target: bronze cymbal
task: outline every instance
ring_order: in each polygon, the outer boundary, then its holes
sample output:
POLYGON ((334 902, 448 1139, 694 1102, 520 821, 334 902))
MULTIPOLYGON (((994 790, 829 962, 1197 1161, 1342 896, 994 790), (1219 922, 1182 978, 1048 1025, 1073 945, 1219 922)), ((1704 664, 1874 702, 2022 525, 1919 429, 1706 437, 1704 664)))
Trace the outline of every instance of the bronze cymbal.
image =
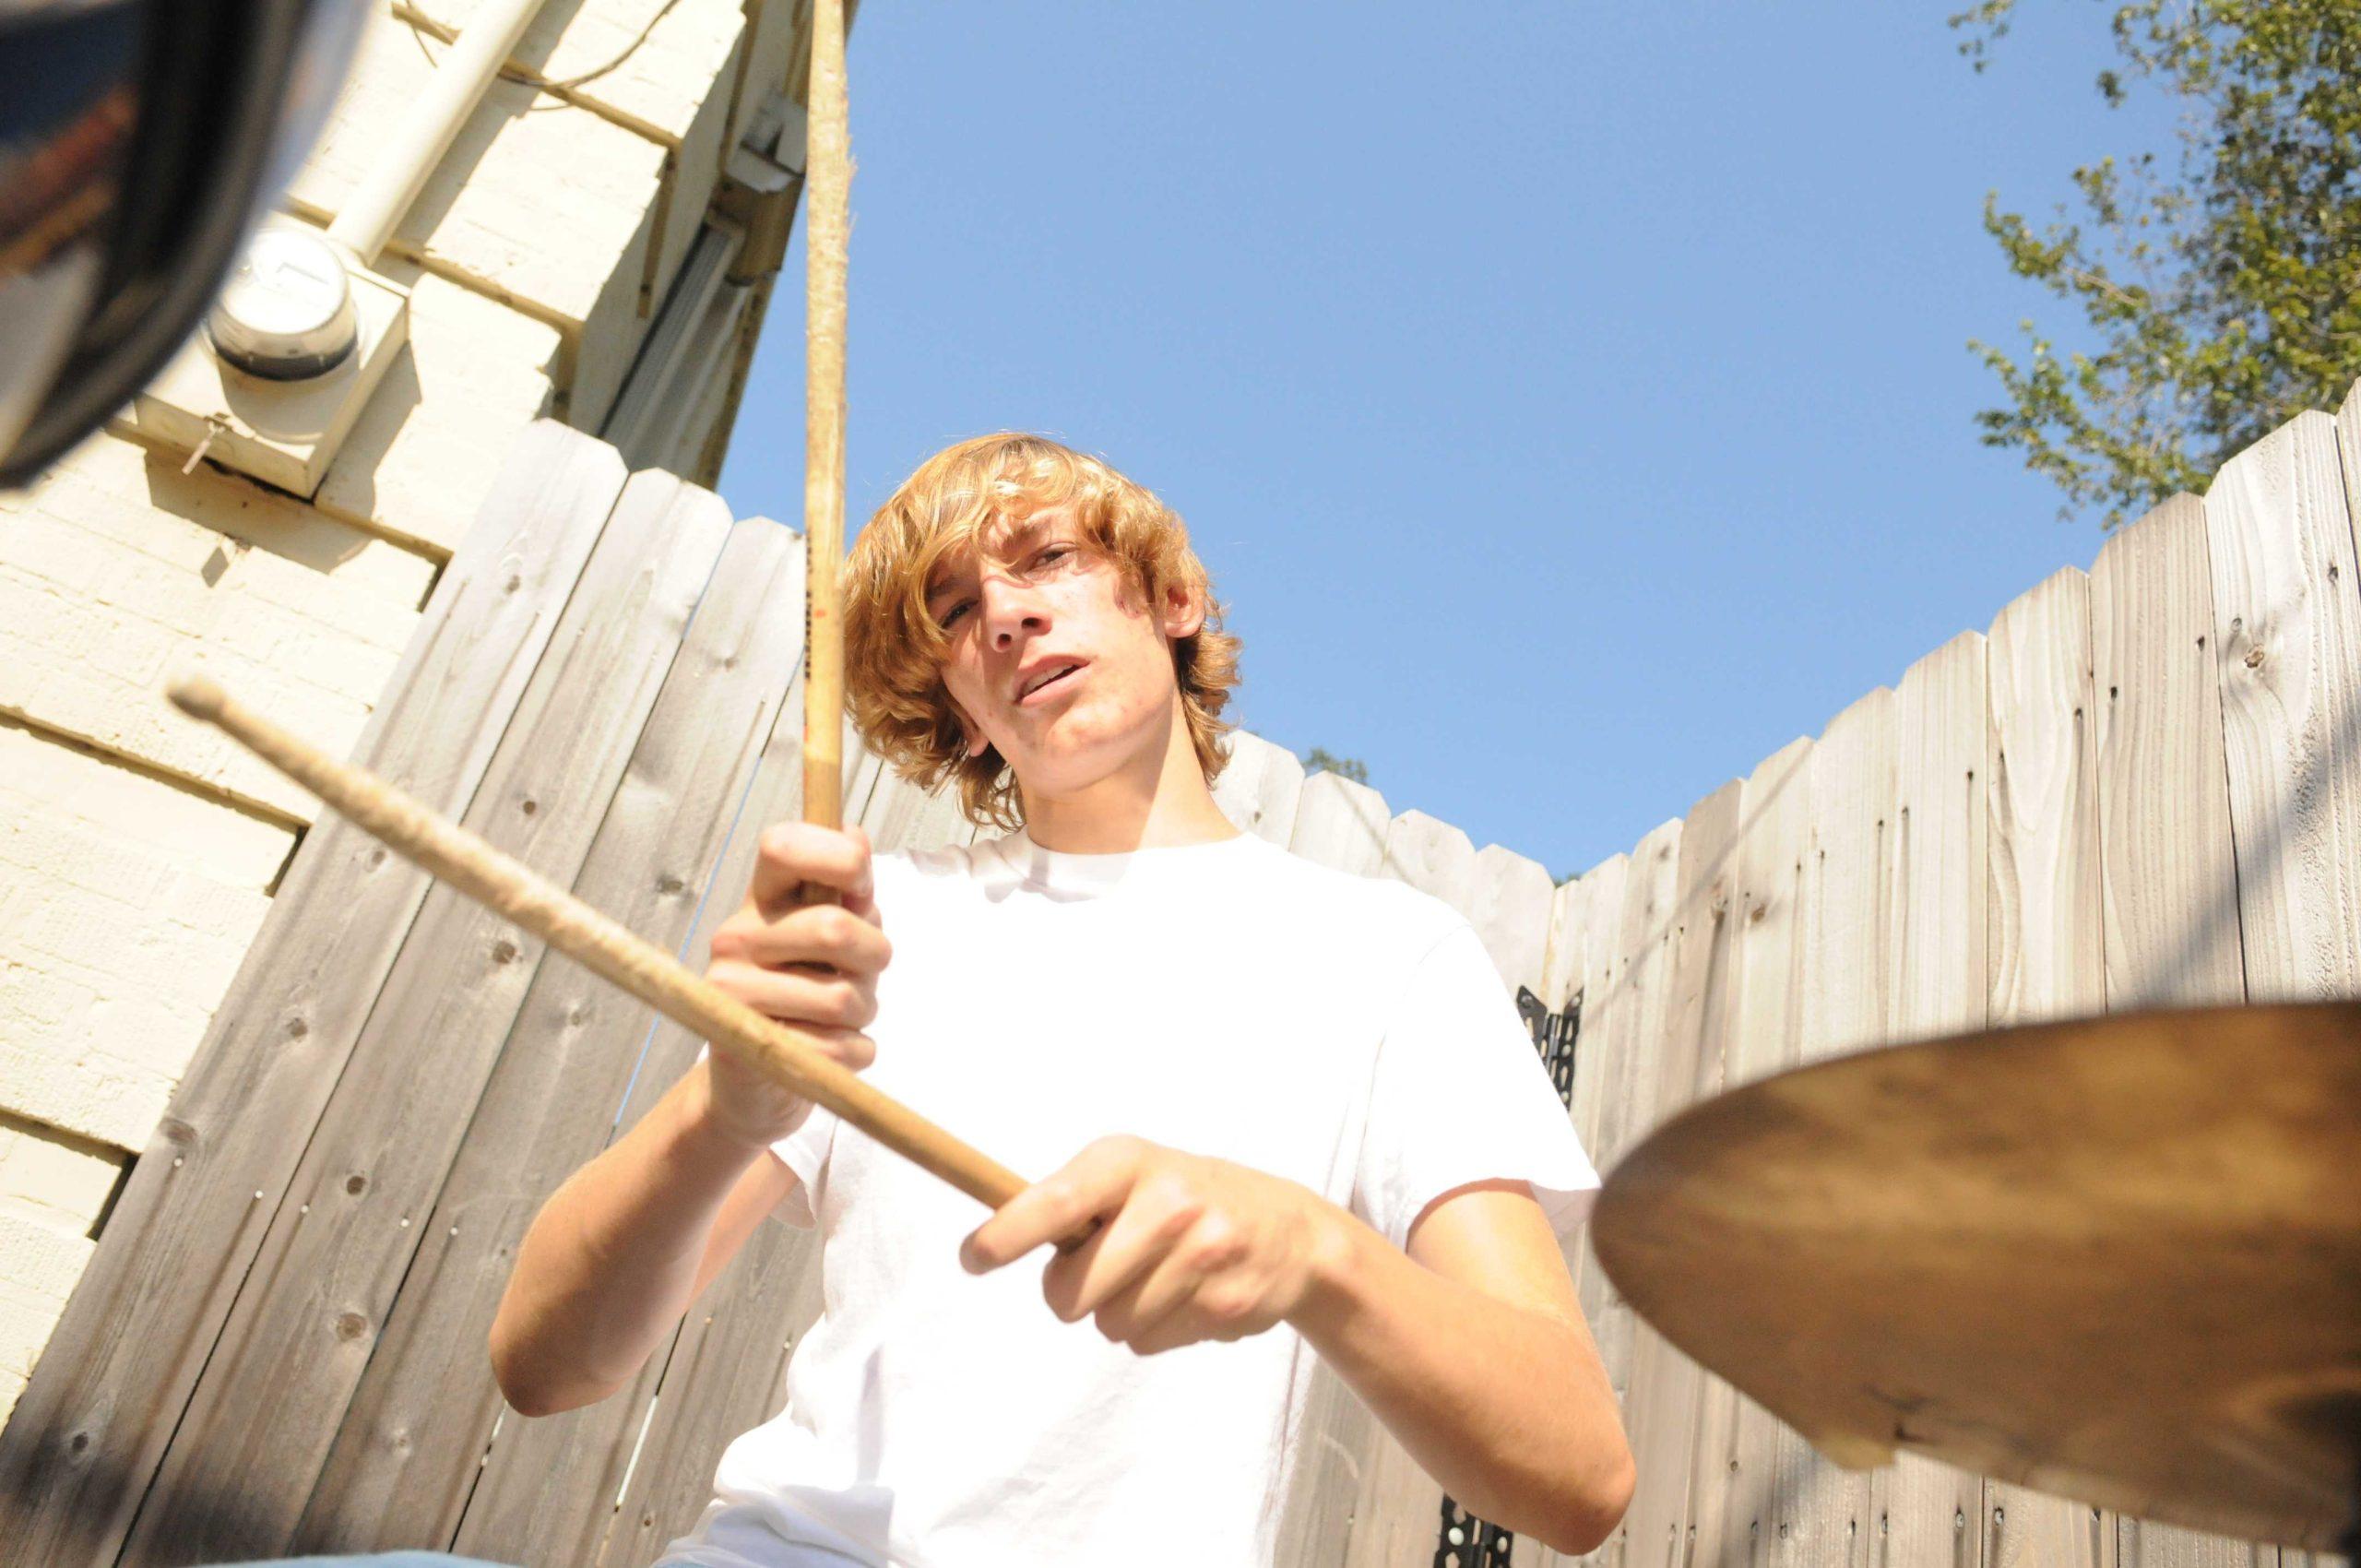
POLYGON ((2133 1515, 2255 1539, 2331 1550, 2353 1525, 2361 1489, 2361 1004, 2343 1003, 2121 1015, 1883 1049, 1810 1064, 1692 1106, 1645 1139, 1608 1177, 1594 1220, 1596 1253, 1618 1289, 1674 1344, 1853 1468, 1881 1462, 1903 1446, 1969 1469, 2133 1515))

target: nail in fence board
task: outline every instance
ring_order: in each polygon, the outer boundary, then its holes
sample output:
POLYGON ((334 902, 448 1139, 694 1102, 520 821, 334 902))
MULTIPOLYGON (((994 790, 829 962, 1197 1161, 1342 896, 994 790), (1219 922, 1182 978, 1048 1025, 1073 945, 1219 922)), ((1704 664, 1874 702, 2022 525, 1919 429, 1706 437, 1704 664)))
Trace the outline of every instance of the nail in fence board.
MULTIPOLYGON (((1880 1042, 1958 1034, 1982 1028, 1987 1016, 1987 680, 1985 638, 1972 632, 1962 634, 1909 667, 1896 690, 1898 770, 1893 827, 1895 897, 1891 1027, 1880 1042)), ((1870 1498, 1884 1559, 1894 1563, 1935 1565, 1975 1561, 1983 1492, 1976 1476, 1906 1452, 1870 1474, 1870 1498)))
POLYGON ((2361 992, 2361 602, 2334 421, 2308 411, 2231 459, 2205 497, 2213 583, 2214 628, 2249 997, 2257 1001, 2319 998, 2361 992))
MULTIPOLYGON (((145 1152, 0 1443, 0 1530, 24 1562, 112 1564, 324 1106, 428 888, 429 879, 334 818, 309 833, 156 1138, 145 1152)), ((467 809, 556 623, 552 600, 571 588, 624 482, 613 451, 547 422, 530 427, 490 492, 475 527, 443 578, 354 754, 441 811, 467 809)), ((212 1500, 234 1518, 239 1492, 212 1500)))
MULTIPOLYGON (((1683 823, 1673 818, 1648 833, 1633 851, 1623 881, 1621 907, 1608 936, 1617 956, 1603 1030, 1596 1041, 1602 1069, 1593 1158, 1602 1170, 1610 1169, 1653 1123, 1656 1093, 1655 1072, 1667 1025, 1683 823)), ((1595 1253, 1586 1259, 1582 1280, 1596 1281, 1597 1307, 1585 1304, 1599 1355, 1619 1406, 1628 1411, 1631 1406, 1636 1317, 1597 1265, 1595 1253)), ((1589 1560, 1621 1563, 1629 1544, 1628 1519, 1589 1560)))
MULTIPOLYGON (((1733 780, 1692 807, 1681 829, 1666 1017, 1654 1064, 1654 1099, 1642 1135, 1697 1099, 1719 1089, 1722 1057, 1731 1008, 1732 897, 1742 785, 1733 780)), ((1624 1560, 1638 1568, 1681 1568, 1687 1554, 1692 1470, 1703 1393, 1701 1370, 1649 1325, 1633 1321, 1630 1393, 1626 1409, 1628 1432, 1638 1471, 1637 1490, 1623 1525, 1624 1560)))
MULTIPOLYGON (((125 1551, 129 1564, 224 1562, 279 1553, 288 1542, 419 1242, 421 1232, 546 945, 476 902, 438 885, 423 904, 255 1257, 253 1284, 303 1280, 302 1288, 250 1289, 241 1295, 185 1413, 125 1551), (215 1507, 224 1494, 240 1500, 233 1515, 215 1507)), ((563 885, 574 881, 716 562, 730 521, 719 500, 660 473, 642 473, 627 484, 466 817, 473 830, 563 885)))
MULTIPOLYGON (((293 1546, 324 1553, 348 1542, 442 1548, 454 1539, 504 1406, 489 1374, 487 1335, 524 1231, 548 1194, 605 1145, 655 1015, 569 962, 543 963, 521 1007, 384 1335, 380 1338, 293 1546)), ((773 522, 737 522, 573 891, 666 951, 681 946, 800 656, 801 564, 795 537, 773 522)), ((506 1442, 564 1429, 564 1418, 529 1423, 518 1417, 503 1428, 506 1442)), ((557 1452, 549 1473, 600 1465, 594 1453, 557 1452)), ((611 1497, 627 1455, 614 1456, 611 1497)))
MULTIPOLYGON (((650 1405, 680 1333, 653 1353, 630 1388, 587 1408, 539 1420, 506 1417, 448 1549, 465 1556, 541 1568, 595 1562, 615 1519, 614 1503, 648 1422, 650 1405)), ((716 863, 694 872, 688 881, 699 906, 682 962, 700 973, 708 962, 711 932, 742 905, 763 826, 801 815, 801 702, 800 673, 790 678, 773 715, 753 780, 737 804, 716 863)), ((694 1061, 701 1042, 660 1017, 635 1047, 627 1097, 602 1145, 634 1125, 694 1061)), ((782 596, 765 613, 793 624, 786 636, 801 659, 802 586, 800 535, 782 596)), ((690 1313, 693 1322, 751 1271, 743 1255, 690 1313)), ((548 1192, 527 1199, 536 1210, 548 1192)))
MULTIPOLYGON (((1584 983, 1587 929, 1586 878, 1575 877, 1556 887, 1549 901, 1542 982, 1535 991, 1548 1012, 1561 1013, 1578 1001, 1584 983)), ((1550 1568, 1567 1559, 1528 1537, 1518 1537, 1511 1551, 1512 1568, 1550 1568)), ((1560 1252, 1570 1277, 1578 1280, 1587 1226, 1560 1239, 1560 1252)), ((1578 1068, 1582 1054, 1578 1039, 1575 1052, 1578 1068)), ((1585 1145, 1585 1154, 1596 1154, 1585 1145)))
MULTIPOLYGON (((1736 852, 1730 960, 1734 998, 1723 1063, 1723 1083, 1733 1087, 1794 1065, 1800 1051, 1802 943, 1799 918, 1810 826, 1810 742, 1798 739, 1758 766, 1742 786, 1736 852)), ((1765 1562, 1776 1533, 1774 1484, 1784 1428, 1774 1417, 1723 1382, 1708 1377, 1703 1387, 1692 1503, 1698 1564, 1765 1562)))
MULTIPOLYGON (((1619 852, 1581 877, 1584 966, 1581 977, 1582 1016, 1573 1087, 1572 1115, 1577 1133, 1595 1167, 1604 1172, 1609 1168, 1600 1139, 1612 1052, 1609 1048, 1611 1024, 1620 1007, 1619 983, 1624 963, 1619 938, 1625 888, 1631 876, 1631 857, 1619 852)), ((1608 1288, 1585 1229, 1574 1259, 1577 1296, 1595 1337, 1602 1322, 1608 1288)))
MULTIPOLYGON (((1992 1028, 2102 1013, 2106 1004, 2100 901, 2096 729, 2088 577, 2070 566, 2004 608, 1993 623, 1987 642, 1990 716, 1986 757, 1988 869, 1987 902, 1988 1023, 1992 1028)), ((2112 1513, 1989 1479, 1983 1488, 1984 1561, 2035 1568, 2111 1568, 2117 1558, 2117 1520, 2112 1513)))
MULTIPOLYGON (((1881 687, 1857 700, 1832 720, 1809 756, 1810 826, 1801 920, 1802 975, 1798 1061, 1810 1061, 1873 1045, 1892 1037, 1892 988, 1897 949, 1894 896, 1897 742, 1894 692, 1881 687)), ((1766 1560, 1783 1568, 1867 1563, 1879 1555, 1879 1522, 1870 1503, 1870 1477, 1842 1471, 1812 1452, 1799 1434, 1783 1430, 1776 1457, 1775 1499, 1766 1560)))
POLYGON ((2114 1012, 2144 1006, 2210 1004, 2244 1000, 2244 974, 2217 671, 2213 655, 2211 573, 2203 505, 2193 496, 2180 494, 2110 538, 2093 568, 2091 584, 2103 924, 2107 1007, 2114 1012))

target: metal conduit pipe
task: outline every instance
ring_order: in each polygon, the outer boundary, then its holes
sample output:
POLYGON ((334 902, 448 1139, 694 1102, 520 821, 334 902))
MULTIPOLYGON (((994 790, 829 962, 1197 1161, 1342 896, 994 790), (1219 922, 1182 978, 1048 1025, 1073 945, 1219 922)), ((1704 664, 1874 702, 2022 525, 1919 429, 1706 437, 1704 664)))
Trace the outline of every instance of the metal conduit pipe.
POLYGON ((328 233, 367 266, 374 261, 432 172, 543 4, 545 0, 483 0, 442 60, 431 85, 397 125, 389 142, 343 206, 328 233))

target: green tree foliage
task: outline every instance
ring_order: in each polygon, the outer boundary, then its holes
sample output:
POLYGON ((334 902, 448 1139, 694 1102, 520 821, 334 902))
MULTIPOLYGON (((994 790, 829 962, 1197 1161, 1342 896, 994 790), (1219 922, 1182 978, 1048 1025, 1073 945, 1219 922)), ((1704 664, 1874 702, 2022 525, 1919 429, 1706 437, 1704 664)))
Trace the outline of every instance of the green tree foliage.
MULTIPOLYGON (((2108 528, 2179 489, 2198 488, 2225 459, 2305 408, 2336 406, 2361 368, 2361 0, 2117 0, 2112 28, 2120 65, 2099 72, 2096 87, 2109 104, 2122 103, 2141 81, 2179 101, 2177 155, 2106 159, 2073 172, 2082 211, 2039 228, 1987 196, 1984 220, 2014 270, 2078 308, 2101 348, 2064 355, 2027 319, 2023 360, 1981 340, 1971 344, 2000 379, 2008 404, 1976 415, 1986 445, 2022 449, 2028 467, 2052 479, 2068 499, 2059 515, 2103 504, 2108 528)), ((1969 34, 1961 50, 1983 70, 2017 0, 1982 0, 1950 20, 1969 34)))
POLYGON ((1335 756, 1318 745, 1301 757, 1308 772, 1329 771, 1352 781, 1368 784, 1368 771, 1365 764, 1358 759, 1335 756))

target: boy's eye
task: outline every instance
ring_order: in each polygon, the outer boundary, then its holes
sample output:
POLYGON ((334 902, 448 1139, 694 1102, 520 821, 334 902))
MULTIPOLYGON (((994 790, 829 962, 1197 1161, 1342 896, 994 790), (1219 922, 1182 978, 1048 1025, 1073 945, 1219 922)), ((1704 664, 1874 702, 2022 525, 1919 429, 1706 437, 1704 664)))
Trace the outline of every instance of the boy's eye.
POLYGON ((970 607, 969 600, 961 600, 950 606, 940 618, 939 624, 942 629, 948 630, 970 607))

